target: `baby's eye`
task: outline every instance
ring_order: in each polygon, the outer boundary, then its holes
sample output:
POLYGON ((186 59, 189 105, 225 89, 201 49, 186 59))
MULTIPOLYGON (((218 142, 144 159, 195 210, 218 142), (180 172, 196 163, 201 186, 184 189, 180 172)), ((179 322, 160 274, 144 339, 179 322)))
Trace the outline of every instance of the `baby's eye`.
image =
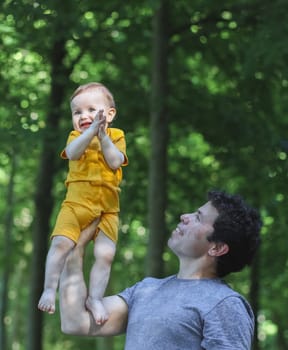
POLYGON ((93 107, 89 108, 89 112, 95 112, 96 110, 96 108, 91 108, 93 107))
POLYGON ((77 111, 74 111, 73 114, 75 115, 79 115, 81 113, 78 109, 77 111))

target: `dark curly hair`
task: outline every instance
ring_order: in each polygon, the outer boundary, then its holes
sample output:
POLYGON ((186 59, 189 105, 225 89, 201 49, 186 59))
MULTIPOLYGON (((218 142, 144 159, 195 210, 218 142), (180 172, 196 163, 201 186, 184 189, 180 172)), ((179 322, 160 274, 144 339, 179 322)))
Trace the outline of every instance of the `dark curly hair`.
POLYGON ((250 265, 260 244, 260 232, 262 225, 262 220, 257 210, 248 206, 239 195, 230 195, 222 191, 213 190, 208 192, 208 199, 217 210, 219 214, 213 225, 214 229, 213 233, 207 238, 211 242, 225 242, 229 247, 229 251, 228 253, 217 258, 217 273, 219 277, 223 277, 232 272, 236 272, 242 270, 246 265, 250 265))

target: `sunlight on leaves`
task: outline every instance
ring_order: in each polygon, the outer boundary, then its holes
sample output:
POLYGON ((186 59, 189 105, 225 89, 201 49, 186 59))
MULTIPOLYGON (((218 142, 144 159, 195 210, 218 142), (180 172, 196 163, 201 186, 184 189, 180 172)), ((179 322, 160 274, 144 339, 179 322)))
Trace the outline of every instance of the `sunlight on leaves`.
POLYGON ((258 333, 258 338, 261 342, 262 341, 266 340, 267 337, 276 335, 278 330, 277 325, 274 324, 271 320, 267 320, 264 314, 263 313, 259 315, 257 319, 258 321, 258 328, 259 326, 258 333))

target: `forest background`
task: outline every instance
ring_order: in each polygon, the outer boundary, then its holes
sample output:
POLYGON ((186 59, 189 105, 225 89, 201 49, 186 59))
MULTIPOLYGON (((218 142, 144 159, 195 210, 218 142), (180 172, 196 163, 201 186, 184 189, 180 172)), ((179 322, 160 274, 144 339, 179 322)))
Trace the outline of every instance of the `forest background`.
MULTIPOLYGON (((115 96, 118 112, 114 125, 125 130, 130 164, 125 168, 121 196, 121 221, 118 249, 107 294, 116 293, 147 275, 162 276, 177 272, 177 261, 165 246, 170 233, 177 224, 181 213, 190 212, 206 201, 206 194, 209 189, 216 188, 243 195, 250 204, 259 208, 263 217, 262 244, 259 254, 252 267, 228 278, 228 282, 249 299, 257 316, 254 350, 288 350, 287 307, 288 286, 287 263, 287 220, 288 84, 288 2, 283 0, 241 0, 217 2, 213 0, 141 1, 47 0, 43 2, 28 0, 3 0, 0 12, 0 91, 1 95, 0 116, 0 218, 1 239, 0 243, 1 305, 0 348, 4 350, 56 350, 93 349, 122 350, 125 336, 103 339, 65 336, 61 333, 58 310, 54 316, 43 315, 36 307, 42 289, 45 260, 55 216, 65 193, 64 182, 68 164, 59 158, 71 128, 69 97, 77 85, 97 80, 108 86, 115 96)), ((86 267, 91 266, 92 253, 88 246, 86 267)))

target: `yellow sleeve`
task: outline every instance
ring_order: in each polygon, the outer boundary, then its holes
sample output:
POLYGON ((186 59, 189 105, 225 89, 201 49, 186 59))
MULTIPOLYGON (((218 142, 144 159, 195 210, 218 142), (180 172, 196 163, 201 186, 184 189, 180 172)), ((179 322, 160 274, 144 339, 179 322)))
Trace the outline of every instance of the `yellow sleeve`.
MULTIPOLYGON (((68 137, 66 144, 66 146, 72 141, 80 135, 81 133, 75 130, 74 130, 72 131, 71 131, 68 137)), ((60 156, 63 159, 68 159, 65 151, 66 147, 61 151, 60 156)))
POLYGON ((119 150, 119 151, 123 153, 125 160, 124 158, 124 163, 121 165, 123 166, 127 166, 129 162, 128 159, 126 152, 126 144, 125 135, 123 131, 124 130, 113 128, 108 128, 107 130, 107 134, 108 134, 112 141, 119 150))

